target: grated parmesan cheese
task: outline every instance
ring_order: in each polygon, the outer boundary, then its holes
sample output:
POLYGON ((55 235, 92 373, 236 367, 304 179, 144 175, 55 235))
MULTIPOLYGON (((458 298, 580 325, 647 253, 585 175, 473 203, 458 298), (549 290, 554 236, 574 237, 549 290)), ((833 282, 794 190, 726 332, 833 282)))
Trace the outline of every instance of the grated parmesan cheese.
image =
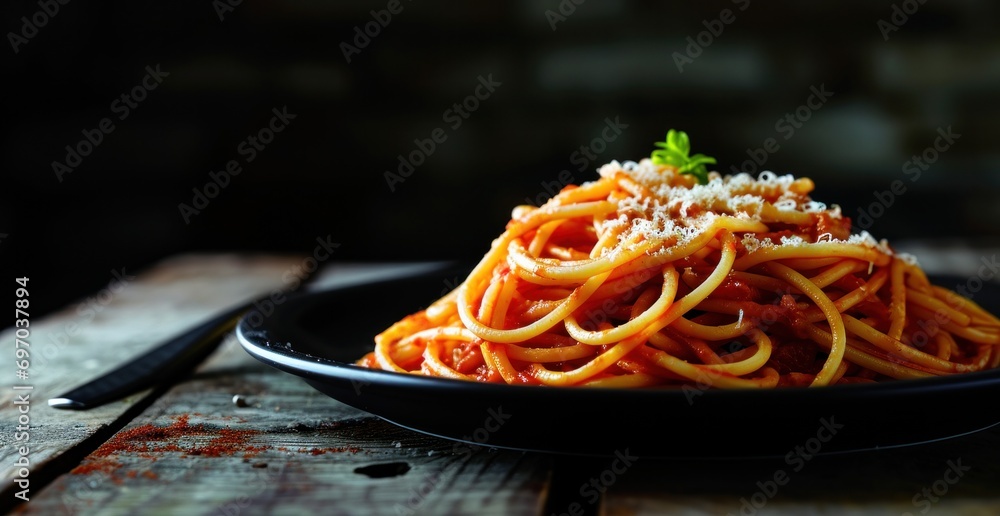
MULTIPOLYGON (((621 172, 646 189, 647 195, 636 195, 620 200, 616 215, 599 222, 601 230, 621 230, 618 237, 620 243, 632 242, 631 246, 618 246, 603 253, 619 252, 620 247, 635 247, 639 242, 651 240, 666 241, 675 239, 677 245, 688 242, 705 232, 718 217, 724 215, 744 220, 758 221, 768 224, 790 216, 801 218, 806 214, 814 223, 821 214, 831 220, 843 220, 841 207, 835 204, 830 207, 809 197, 814 185, 808 178, 796 178, 790 174, 779 175, 771 171, 763 171, 756 178, 746 173, 723 175, 716 171, 710 172, 708 184, 694 184, 693 177, 680 174, 670 167, 655 165, 648 157, 637 162, 612 160, 598 169, 600 177, 612 178, 621 172)), ((815 236, 787 235, 760 238, 750 232, 741 236, 741 245, 750 253, 765 247, 807 245, 812 237, 817 242, 843 242, 870 247, 890 255, 894 254, 885 240, 878 241, 865 230, 841 241, 828 231, 815 236)))
POLYGON ((909 265, 918 266, 918 260, 916 256, 912 254, 902 252, 898 252, 894 255, 909 265))

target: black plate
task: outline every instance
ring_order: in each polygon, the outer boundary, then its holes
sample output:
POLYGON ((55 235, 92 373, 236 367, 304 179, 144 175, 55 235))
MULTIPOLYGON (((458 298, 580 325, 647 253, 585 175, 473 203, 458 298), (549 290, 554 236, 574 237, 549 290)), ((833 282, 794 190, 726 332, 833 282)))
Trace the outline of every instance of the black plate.
MULTIPOLYGON (((994 401, 1000 397, 1000 370, 937 378, 815 388, 788 388, 759 390, 637 389, 568 388, 485 384, 372 370, 351 364, 373 347, 373 336, 401 318, 424 307, 463 279, 469 268, 462 267, 335 290, 298 294, 277 307, 268 318, 248 314, 236 330, 243 348, 262 362, 296 375, 330 397, 404 427, 444 438, 502 448, 564 454, 607 456, 622 450, 643 457, 739 457, 784 456, 800 445, 811 452, 836 453, 925 443, 982 430, 1000 422, 1000 413, 994 401)), ((1000 308, 1000 287, 988 283, 974 299, 996 314, 1000 308)), ((965 283, 965 278, 936 277, 933 281, 947 287, 965 283)))

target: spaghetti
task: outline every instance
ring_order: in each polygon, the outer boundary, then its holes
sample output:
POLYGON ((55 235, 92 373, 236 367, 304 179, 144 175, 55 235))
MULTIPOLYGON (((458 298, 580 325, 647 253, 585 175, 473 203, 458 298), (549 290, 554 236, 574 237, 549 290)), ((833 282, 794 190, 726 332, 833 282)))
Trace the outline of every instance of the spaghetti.
POLYGON ((865 232, 851 234, 850 218, 809 198, 815 184, 809 179, 763 172, 760 176, 709 174, 706 185, 672 167, 647 160, 603 165, 598 180, 566 187, 542 206, 516 206, 510 222, 461 285, 420 312, 408 315, 375 337, 375 348, 357 364, 389 371, 484 382, 621 388, 695 385, 705 388, 767 388, 781 386, 816 386, 952 375, 1000 366, 1000 321, 971 300, 931 283, 912 257, 895 252, 865 232))

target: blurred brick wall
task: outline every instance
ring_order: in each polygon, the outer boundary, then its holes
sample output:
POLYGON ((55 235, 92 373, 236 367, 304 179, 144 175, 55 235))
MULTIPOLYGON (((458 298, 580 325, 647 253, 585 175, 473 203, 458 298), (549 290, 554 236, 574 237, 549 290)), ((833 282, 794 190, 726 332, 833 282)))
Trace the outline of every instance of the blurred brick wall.
MULTIPOLYGON (((873 234, 890 239, 952 237, 996 240, 1000 235, 1000 152, 994 142, 1000 116, 1000 5, 987 1, 829 3, 733 1, 711 3, 583 2, 432 3, 402 1, 389 22, 347 61, 342 48, 390 2, 246 2, 219 12, 220 2, 66 4, 18 50, 3 48, 4 80, 15 92, 4 97, 0 166, 4 180, 0 256, 19 268, 35 271, 52 308, 106 284, 111 268, 138 268, 167 255, 190 250, 304 251, 317 236, 332 235, 342 260, 477 259, 503 227, 514 204, 537 198, 566 181, 592 180, 600 163, 645 157, 670 127, 688 131, 696 151, 715 155, 723 172, 766 154, 762 169, 814 177, 818 200, 840 204, 851 217, 879 202, 885 214, 870 221, 873 234), (116 116, 110 103, 140 83, 149 65, 170 73, 73 171, 58 179, 51 166, 103 118, 116 116), (232 159, 243 169, 200 213, 186 220, 178 210, 232 159), (238 145, 268 124, 274 108, 286 107, 296 117, 249 163, 238 145), (446 137, 404 181, 389 187, 384 176, 437 130, 446 137), (924 154, 947 127, 959 135, 915 180, 910 157, 924 154), (489 78, 499 83, 456 128, 454 108, 489 78), (902 181, 907 191, 885 202, 894 180, 902 181), (889 33, 879 20, 894 24, 920 5, 889 33), (813 91, 833 92, 822 103, 813 91), (765 152, 768 137, 781 148, 765 152)), ((39 8, 38 2, 7 2, 1 9, 5 31, 16 33, 39 8)))

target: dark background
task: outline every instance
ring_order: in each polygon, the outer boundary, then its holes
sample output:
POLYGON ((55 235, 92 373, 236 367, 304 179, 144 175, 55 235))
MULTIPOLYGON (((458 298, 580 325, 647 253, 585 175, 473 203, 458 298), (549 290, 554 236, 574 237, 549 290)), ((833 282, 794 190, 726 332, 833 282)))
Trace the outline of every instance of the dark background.
POLYGON ((31 276, 33 317, 63 306, 108 284, 112 269, 136 272, 165 256, 196 251, 310 253, 318 236, 340 243, 334 259, 346 261, 477 259, 504 227, 513 206, 537 197, 566 170, 575 183, 593 179, 602 162, 644 158, 670 127, 688 131, 696 151, 714 155, 725 172, 772 137, 781 144, 762 168, 814 178, 818 186, 814 199, 841 205, 851 217, 899 178, 907 188, 870 227, 879 239, 962 238, 979 242, 1000 238, 1000 153, 996 143, 1000 113, 1000 8, 995 1, 927 2, 884 38, 878 22, 919 4, 899 1, 779 2, 561 2, 565 19, 552 22, 546 11, 559 12, 560 2, 401 2, 402 9, 348 63, 342 48, 389 2, 245 2, 219 14, 220 2, 71 2, 63 6, 14 51, 12 40, 42 8, 37 1, 2 3, 3 117, 0 126, 0 234, 0 255, 10 276, 31 276), (107 116, 116 126, 77 168, 58 179, 52 166, 107 116), (392 192, 383 175, 440 127, 448 137, 392 192), (933 145, 938 129, 950 126, 962 137, 915 181, 903 171, 905 161, 933 145), (235 159, 243 170, 187 223, 178 208, 235 159), (249 164, 238 145, 268 125, 274 107, 297 115, 249 164), (122 121, 111 103, 141 83, 148 66, 170 74, 122 121), (834 93, 787 141, 775 122, 805 104, 813 86, 834 93), (727 7, 734 18, 696 57, 679 71, 674 59, 727 7), (482 76, 502 83, 454 130, 445 111, 472 94, 482 76), (595 159, 583 164, 573 153, 601 136, 607 117, 628 125, 613 141, 593 146, 595 159))

